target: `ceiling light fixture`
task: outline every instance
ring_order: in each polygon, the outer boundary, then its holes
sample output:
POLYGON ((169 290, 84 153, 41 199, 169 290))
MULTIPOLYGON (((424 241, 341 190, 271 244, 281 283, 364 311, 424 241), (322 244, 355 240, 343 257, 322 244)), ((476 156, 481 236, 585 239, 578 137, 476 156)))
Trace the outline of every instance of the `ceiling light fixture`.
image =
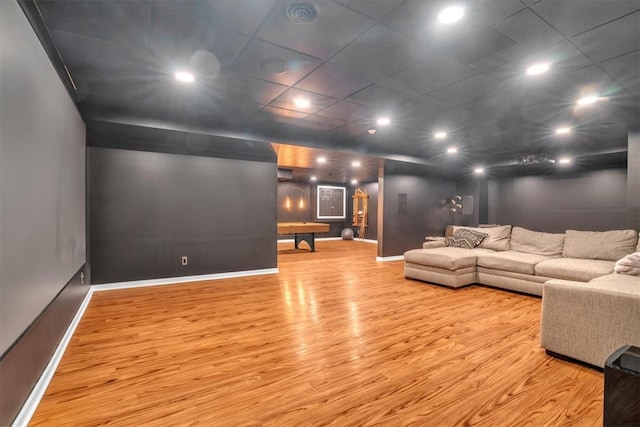
POLYGON ((311 104, 309 100, 305 98, 295 98, 293 101, 295 106, 301 108, 308 108, 310 105, 311 104))
POLYGON ((445 132, 436 132, 434 135, 435 138, 438 139, 445 139, 447 137, 447 133, 445 132))
POLYGON ((183 71, 179 71, 174 74, 175 79, 181 82, 190 83, 194 82, 195 78, 193 74, 188 72, 183 71))
POLYGON ((595 95, 590 95, 585 97, 578 99, 576 103, 581 106, 588 105, 595 103, 601 99, 599 96, 595 95))
POLYGON ((352 179, 351 182, 352 185, 354 185, 358 184, 358 181, 356 179, 352 179))
POLYGON ((317 177, 315 176, 311 176, 310 179, 312 181, 316 181, 317 179, 317 177))
POLYGON ((390 124, 390 118, 388 117, 381 117, 377 119, 376 123, 380 126, 386 126, 390 124))
POLYGON ((322 157, 318 157, 317 160, 318 163, 326 163, 327 161, 326 157, 320 156, 322 157))
POLYGON ((556 134, 568 134, 571 132, 571 128, 567 127, 563 127, 561 128, 557 128, 555 131, 556 134))
POLYGON ((361 162, 359 161, 353 161, 352 163, 352 167, 359 167, 361 166, 361 162))
POLYGON ((445 24, 450 24, 454 23, 458 21, 463 17, 464 13, 464 8, 457 6, 454 6, 443 9, 439 14, 438 17, 438 22, 445 24))
POLYGON ((542 74, 548 71, 550 67, 551 66, 547 63, 539 63, 541 64, 536 64, 531 66, 527 68, 526 73, 528 75, 537 75, 542 74))
POLYGON ((571 163, 572 160, 569 158, 560 158, 559 161, 560 164, 567 164, 571 163))
POLYGON ((452 154, 454 154, 458 152, 458 149, 455 147, 450 147, 447 149, 447 153, 452 154))
POLYGON ((367 131, 370 135, 374 135, 377 131, 377 129, 372 127, 373 128, 369 128, 367 131))
POLYGON ((483 174, 484 172, 484 168, 478 167, 474 169, 474 173, 480 175, 478 174, 483 174))

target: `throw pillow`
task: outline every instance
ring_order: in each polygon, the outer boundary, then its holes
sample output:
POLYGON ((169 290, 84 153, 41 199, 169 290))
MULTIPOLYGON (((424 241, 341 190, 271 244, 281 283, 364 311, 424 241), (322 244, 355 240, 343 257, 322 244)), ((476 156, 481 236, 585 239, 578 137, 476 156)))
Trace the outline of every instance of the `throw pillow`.
POLYGON ((446 246, 453 247, 463 248, 467 249, 471 249, 479 245, 489 234, 467 229, 458 229, 449 237, 445 238, 445 242, 446 246))
POLYGON ((640 252, 637 252, 627 255, 616 262, 614 268, 614 273, 633 275, 640 276, 640 252))

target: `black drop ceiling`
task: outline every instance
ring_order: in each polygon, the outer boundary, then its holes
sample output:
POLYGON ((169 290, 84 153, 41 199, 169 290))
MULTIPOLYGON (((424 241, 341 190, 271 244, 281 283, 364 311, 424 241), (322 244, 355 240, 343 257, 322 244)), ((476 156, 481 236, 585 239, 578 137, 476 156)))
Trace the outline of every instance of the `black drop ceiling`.
MULTIPOLYGON (((484 165, 512 164, 523 154, 538 152, 587 158, 595 164, 626 156, 600 153, 626 153, 628 130, 640 122, 640 0, 462 0, 466 17, 449 27, 435 21, 438 12, 453 1, 395 0, 107 0, 19 0, 85 120, 150 127, 219 136, 218 143, 240 139, 291 144, 326 150, 342 150, 374 157, 405 160, 428 165, 442 165, 447 146, 458 146, 459 156, 447 164, 453 169, 484 165), (311 5, 317 13, 314 22, 296 23, 287 16, 287 9, 296 2, 311 5), (576 108, 575 100, 586 91, 598 91, 608 99, 587 109, 576 108), (525 76, 526 67, 542 59, 551 63, 550 73, 536 77, 525 76), (195 72, 196 81, 191 87, 174 81, 173 72, 185 68, 195 72), (371 135, 367 131, 381 114, 390 116, 392 125, 371 135), (577 130, 561 139, 553 134, 554 127, 565 124, 577 130), (293 99, 306 96, 311 102, 310 107, 295 107, 293 99), (451 135, 447 141, 436 141, 432 135, 441 129, 451 135)), ((127 147, 127 139, 113 143, 120 148, 127 147)))

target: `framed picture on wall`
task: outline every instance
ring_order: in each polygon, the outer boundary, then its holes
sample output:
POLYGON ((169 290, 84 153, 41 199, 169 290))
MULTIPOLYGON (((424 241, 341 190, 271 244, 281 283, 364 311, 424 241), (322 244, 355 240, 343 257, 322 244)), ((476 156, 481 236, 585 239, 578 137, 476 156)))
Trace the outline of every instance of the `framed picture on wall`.
POLYGON ((346 219, 346 187, 341 187, 318 185, 317 190, 317 219, 346 219))

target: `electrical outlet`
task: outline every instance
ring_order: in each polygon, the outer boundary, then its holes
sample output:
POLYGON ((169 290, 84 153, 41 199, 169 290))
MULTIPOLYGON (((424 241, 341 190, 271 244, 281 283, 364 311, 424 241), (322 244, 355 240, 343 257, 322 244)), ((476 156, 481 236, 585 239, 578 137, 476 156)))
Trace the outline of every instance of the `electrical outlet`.
POLYGON ((181 262, 183 266, 188 265, 188 257, 186 256, 182 256, 181 261, 181 262))

